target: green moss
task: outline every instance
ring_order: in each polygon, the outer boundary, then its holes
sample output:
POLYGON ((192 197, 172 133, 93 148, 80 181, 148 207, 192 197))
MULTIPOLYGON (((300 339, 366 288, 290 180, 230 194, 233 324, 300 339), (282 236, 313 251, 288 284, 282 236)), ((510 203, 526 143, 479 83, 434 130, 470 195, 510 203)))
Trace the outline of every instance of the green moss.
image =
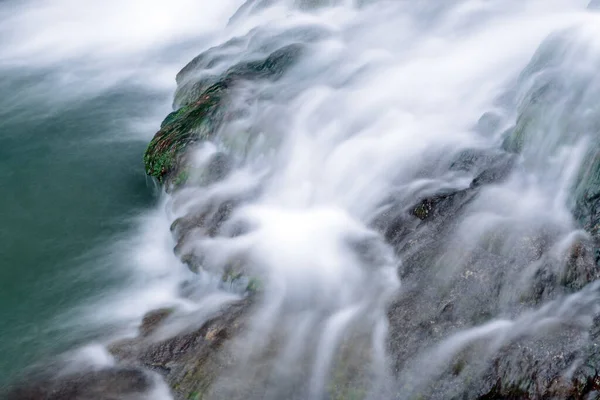
POLYGON ((193 400, 202 400, 203 396, 202 393, 196 391, 191 393, 187 396, 188 399, 193 400))
POLYGON ((208 88, 196 102, 173 113, 164 121, 161 130, 157 133, 148 146, 144 155, 145 170, 148 175, 156 177, 160 182, 164 182, 165 178, 181 163, 181 158, 186 148, 197 141, 208 139, 215 131, 221 119, 219 108, 220 103, 228 86, 228 82, 218 82, 208 88))
MULTIPOLYGON (((277 79, 296 61, 303 51, 303 46, 295 44, 284 47, 274 52, 264 60, 242 63, 233 67, 226 72, 223 77, 207 87, 202 81, 197 94, 193 93, 188 97, 184 106, 168 115, 161 124, 161 128, 150 143, 144 155, 144 161, 147 174, 156 178, 163 183, 170 174, 181 167, 183 153, 187 147, 197 141, 209 139, 216 131, 222 119, 223 111, 221 105, 223 98, 233 82, 245 79, 277 79)), ((184 183, 178 175, 174 184, 178 185, 184 183)))
POLYGON ((262 281, 255 277, 250 278, 250 279, 246 288, 247 292, 254 293, 255 293, 259 292, 263 290, 263 285, 262 281))
POLYGON ((282 76, 298 59, 302 54, 304 49, 301 44, 290 44, 275 51, 264 60, 254 61, 237 65, 228 70, 227 74, 229 78, 246 79, 270 79, 275 80, 282 76))
POLYGON ((221 278, 223 282, 234 282, 240 279, 244 276, 242 272, 241 271, 237 271, 233 269, 227 269, 223 274, 221 278))
POLYGON ((189 111, 190 107, 191 106, 184 106, 174 111, 167 115, 167 117, 162 121, 161 125, 161 129, 173 123, 178 120, 181 116, 185 115, 185 113, 189 111))
POLYGON ((421 203, 413 210, 413 214, 418 218, 422 220, 424 220, 429 216, 430 208, 426 203, 421 203))
POLYGON ((173 184, 177 187, 184 185, 188 180, 190 175, 189 171, 187 169, 183 169, 185 170, 180 171, 177 175, 173 181, 173 184))

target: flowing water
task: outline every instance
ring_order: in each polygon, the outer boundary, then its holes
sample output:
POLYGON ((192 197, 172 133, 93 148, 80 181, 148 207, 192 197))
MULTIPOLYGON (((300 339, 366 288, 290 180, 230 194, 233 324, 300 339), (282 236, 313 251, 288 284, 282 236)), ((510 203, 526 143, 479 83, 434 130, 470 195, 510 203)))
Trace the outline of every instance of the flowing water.
MULTIPOLYGON (((213 4, 190 0, 164 2, 39 0, 0 3, 1 134, 2 220, 2 335, 0 367, 5 378, 43 356, 132 332, 146 311, 172 305, 183 311, 185 325, 201 325, 215 309, 242 299, 247 281, 223 285, 219 277, 235 266, 262 287, 243 333, 230 343, 237 361, 219 375, 210 394, 216 398, 450 398, 468 392, 479 368, 511 344, 543 332, 563 354, 583 347, 599 306, 597 288, 584 278, 596 273, 565 268, 571 250, 590 238, 573 215, 589 182, 582 172, 596 157, 599 123, 600 15, 587 8, 588 0, 316 1, 225 1, 213 4), (226 154, 228 171, 205 185, 190 185, 171 194, 161 193, 142 172, 142 151, 171 107, 177 72, 195 56, 219 44, 179 74, 174 107, 185 105, 194 95, 192 82, 222 74, 237 63, 260 59, 287 45, 301 45, 300 57, 277 79, 242 82, 228 100, 227 115, 214 138, 193 150, 193 169, 203 172, 216 154, 226 154), (176 241, 168 228, 181 217, 225 218, 214 231, 200 228, 187 233, 175 253, 194 257, 199 273, 190 273, 173 251, 176 241), (440 202, 452 210, 450 218, 427 219, 440 202), (451 378, 439 379, 456 358, 463 360, 451 378), (565 345, 558 327, 567 325, 572 333, 565 345)), ((113 362, 102 350, 86 346, 97 362, 113 362)), ((502 353, 507 361, 500 374, 512 371, 512 353, 502 353)))
POLYGON ((141 157, 146 146, 163 117, 171 110, 174 76, 185 63, 210 43, 212 30, 221 27, 235 8, 218 10, 191 2, 165 5, 136 2, 121 3, 57 1, 1 1, 0 6, 0 185, 2 189, 0 204, 1 301, 0 306, 0 386, 26 365, 133 324, 148 310, 172 300, 172 286, 180 271, 171 250, 168 229, 156 215, 155 185, 145 177, 141 157), (199 14, 209 21, 200 24, 199 14))

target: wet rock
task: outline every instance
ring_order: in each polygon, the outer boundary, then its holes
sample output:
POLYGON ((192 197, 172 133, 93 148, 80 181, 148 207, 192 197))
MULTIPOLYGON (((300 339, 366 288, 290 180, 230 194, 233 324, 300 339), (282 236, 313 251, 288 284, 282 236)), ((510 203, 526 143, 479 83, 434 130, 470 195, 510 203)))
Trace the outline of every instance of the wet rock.
MULTIPOLYGON (((595 73, 596 67, 600 67, 598 60, 594 59, 592 68, 581 68, 576 60, 591 50, 577 38, 577 31, 565 30, 551 35, 545 40, 531 60, 519 79, 524 89, 519 95, 520 101, 518 105, 516 122, 512 128, 508 130, 503 146, 508 151, 522 154, 527 163, 536 164, 538 168, 546 167, 547 160, 559 154, 561 149, 580 144, 582 140, 587 140, 583 157, 572 191, 571 203, 574 216, 585 229, 598 241, 598 230, 600 219, 598 211, 600 187, 600 148, 597 141, 600 124, 600 107, 598 107, 597 97, 600 85, 595 73)), ((591 1, 589 8, 596 8, 597 1, 591 1)), ((600 252, 600 248, 595 244, 595 251, 600 252)))
POLYGON ((207 391, 221 370, 235 359, 228 352, 227 343, 242 329, 244 318, 251 305, 251 301, 247 299, 227 307, 217 315, 211 318, 200 327, 190 331, 186 330, 166 339, 154 339, 142 336, 136 338, 115 343, 110 346, 111 352, 122 364, 146 368, 155 371, 160 374, 172 389, 176 399, 202 398, 203 393, 207 391))
POLYGON ((235 83, 245 81, 255 81, 268 80, 275 81, 282 77, 300 58, 305 50, 305 46, 298 43, 293 43, 275 50, 265 58, 252 61, 238 63, 228 69, 219 76, 205 76, 194 79, 190 71, 199 69, 202 65, 201 58, 196 61, 193 61, 184 68, 178 77, 179 84, 175 96, 175 103, 181 107, 186 107, 198 100, 207 89, 214 85, 219 83, 223 85, 231 87, 235 83), (187 75, 187 79, 183 78, 187 75))
POLYGON ((575 332, 567 330, 550 339, 526 340, 512 344, 503 350, 493 361, 490 370, 483 379, 489 387, 478 399, 529 399, 533 400, 550 399, 589 399, 594 397, 595 392, 600 389, 600 376, 597 367, 597 355, 590 359, 590 350, 597 354, 597 350, 588 347, 578 348, 567 343, 581 344, 581 336, 575 332))
POLYGON ((423 221, 444 215, 455 215, 476 194, 476 189, 484 185, 500 182, 507 178, 514 164, 514 157, 505 153, 490 153, 482 151, 476 151, 468 150, 459 154, 457 158, 450 166, 450 170, 460 170, 477 174, 467 189, 443 190, 429 197, 423 199, 411 208, 411 214, 419 219, 423 221))
POLYGON ((218 82, 208 88, 197 101, 187 106, 175 116, 171 117, 169 122, 165 123, 161 129, 154 137, 148 146, 144 155, 144 161, 147 174, 156 178, 163 184, 168 177, 175 175, 184 165, 184 153, 196 142, 210 138, 216 130, 223 116, 222 107, 218 107, 227 95, 228 84, 224 82, 218 82))
MULTIPOLYGON (((161 125, 161 129, 156 134, 148 146, 144 156, 144 161, 147 174, 156 178, 159 182, 164 183, 172 178, 179 179, 177 175, 186 168, 185 154, 195 143, 212 138, 217 131, 221 123, 226 117, 226 108, 224 104, 233 87, 240 81, 249 80, 253 81, 269 79, 277 80, 299 59, 304 50, 304 46, 300 44, 290 44, 274 51, 264 59, 255 61, 241 63, 232 67, 221 76, 213 79, 202 79, 189 82, 178 86, 179 108, 167 116, 161 125)), ((192 62, 194 68, 201 64, 201 58, 192 62)), ((185 67, 179 80, 185 75, 185 67)))
POLYGON ((231 172, 233 165, 231 158, 226 154, 222 152, 218 152, 212 156, 203 174, 200 178, 201 184, 208 185, 225 179, 227 175, 231 172))
POLYGON ((575 197, 574 216, 582 227, 592 235, 593 250, 596 263, 600 267, 600 158, 597 152, 591 154, 585 161, 575 189, 575 197))
POLYGON ((283 47, 275 51, 263 60, 239 64, 229 69, 226 74, 227 79, 237 80, 241 79, 252 80, 263 80, 265 79, 276 80, 282 77, 284 73, 288 70, 297 62, 304 51, 305 47, 303 44, 295 43, 283 47))
MULTIPOLYGON (((581 290, 599 277, 595 263, 594 240, 581 239, 568 251, 565 259, 553 259, 547 256, 554 233, 546 230, 538 235, 527 233, 515 236, 509 243, 501 232, 481 243, 489 246, 471 248, 456 260, 445 259, 440 256, 451 241, 458 214, 474 199, 481 188, 505 179, 513 168, 514 157, 499 157, 498 162, 484 163, 485 158, 476 152, 465 152, 450 167, 458 171, 480 171, 468 188, 440 192, 424 198, 407 210, 418 223, 407 230, 411 220, 403 219, 404 239, 394 242, 404 260, 400 272, 403 284, 403 292, 389 310, 390 332, 389 345, 399 377, 413 377, 411 366, 420 361, 418 355, 434 347, 452 334, 483 324, 509 310, 514 313, 536 307, 545 302, 581 290), (504 282, 521 282, 517 277, 527 268, 535 270, 535 275, 526 278, 526 286, 506 288, 504 282), (495 253, 498 246, 505 247, 512 242, 513 254, 495 253), (458 259, 460 270, 453 265, 458 259)), ((451 398, 504 399, 587 399, 597 391, 599 357, 594 342, 586 344, 586 329, 573 328, 567 323, 551 335, 519 337, 494 353, 473 349, 456 357, 433 382, 415 390, 414 398, 444 399, 451 398)), ((452 253, 461 254, 459 246, 452 253)))
POLYGON ((471 198, 473 194, 468 190, 458 190, 451 192, 438 194, 434 196, 424 199, 412 209, 412 214, 416 217, 423 221, 446 213, 447 212, 456 212, 467 200, 471 198))
POLYGON ((393 245, 400 254, 418 243, 428 240, 438 229, 435 225, 444 225, 444 221, 455 219, 462 209, 474 199, 481 187, 494 183, 499 183, 506 179, 512 170, 515 163, 515 156, 503 151, 484 149, 469 149, 459 153, 448 163, 447 167, 450 171, 462 173, 469 176, 474 176, 468 187, 446 188, 435 191, 429 190, 423 193, 421 198, 417 200, 403 198, 399 200, 392 197, 389 201, 390 205, 371 222, 371 226, 376 230, 383 233, 387 242, 393 245), (413 203, 407 208, 406 201, 413 203), (419 232, 426 228, 429 232, 419 232))
POLYGON ((237 201, 231 200, 226 200, 221 203, 217 202, 206 205, 200 208, 193 209, 184 216, 179 218, 172 223, 171 230, 176 241, 176 245, 174 251, 181 259, 194 273, 201 267, 203 256, 195 246, 195 242, 198 237, 214 237, 219 234, 222 226, 231 216, 238 203, 237 201))
POLYGON ((3 399, 10 400, 119 400, 123 399, 140 400, 145 399, 155 383, 155 379, 147 372, 141 369, 116 367, 114 368, 107 368, 97 371, 91 371, 61 376, 31 377, 29 382, 16 387, 9 391, 3 399))
MULTIPOLYGON (((211 48, 194 58, 178 73, 176 79, 178 86, 183 87, 191 81, 196 81, 202 76, 213 79, 209 74, 220 66, 227 68, 227 63, 239 59, 240 53, 251 59, 238 64, 238 67, 247 64, 257 63, 289 45, 297 46, 298 43, 311 43, 328 36, 329 32, 324 27, 317 25, 307 25, 284 30, 283 32, 277 33, 270 29, 265 30, 258 28, 253 29, 243 37, 237 37, 215 47, 211 48)), ((257 3, 251 0, 241 7, 238 12, 243 13, 253 9, 257 9, 256 5, 249 3, 257 3)), ((181 97, 176 93, 176 99, 181 97)), ((282 65, 285 69, 287 66, 282 65)))
POLYGON ((153 310, 145 315, 140 326, 139 330, 142 337, 146 337, 152 334, 159 326, 163 324, 168 317, 175 311, 171 308, 163 308, 161 309, 153 310))
POLYGON ((497 113, 491 112, 486 112, 481 116, 476 125, 475 130, 479 133, 483 135, 488 136, 496 133, 501 127, 504 121, 502 116, 497 113))
POLYGON ((593 240, 581 239, 573 244, 569 250, 565 264, 564 273, 561 278, 561 284, 574 292, 582 289, 588 284, 600 279, 600 268, 598 268, 594 250, 595 248, 593 240))

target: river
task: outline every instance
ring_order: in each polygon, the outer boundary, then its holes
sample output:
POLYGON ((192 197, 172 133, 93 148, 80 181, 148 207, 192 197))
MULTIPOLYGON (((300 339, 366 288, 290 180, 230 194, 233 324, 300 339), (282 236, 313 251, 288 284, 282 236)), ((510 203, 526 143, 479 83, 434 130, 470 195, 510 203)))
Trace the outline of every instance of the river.
POLYGON ((241 358, 215 381, 216 398, 348 398, 445 398, 476 393, 471 382, 485 362, 494 362, 501 377, 509 376, 516 364, 529 371, 508 348, 522 339, 555 340, 533 348, 534 359, 549 347, 573 356, 567 370, 583 359, 579 352, 598 310, 594 271, 583 249, 595 240, 593 229, 584 224, 580 203, 589 200, 587 166, 595 163, 599 116, 600 82, 594 75, 600 65, 600 15, 588 8, 588 0, 318 1, 256 1, 228 0, 213 4, 195 0, 141 1, 8 0, 0 3, 0 255, 0 318, 0 385, 6 384, 31 364, 76 349, 103 364, 104 344, 115 338, 134 335, 143 315, 156 308, 171 307, 192 318, 199 309, 232 304, 247 294, 238 287, 215 285, 214 279, 238 264, 262 283, 261 295, 242 339, 233 342, 241 358), (209 184, 193 184, 168 195, 144 170, 142 155, 166 114, 195 102, 194 82, 225 74, 234 66, 259 59, 292 45, 300 49, 278 79, 247 79, 228 99, 228 114, 209 141, 191 150, 193 169, 205 169, 214 153, 226 154, 232 169, 209 184), (212 229, 197 229, 183 239, 172 236, 169 226, 193 214, 226 219, 212 229), (361 365, 350 388, 332 390, 332 370, 340 363, 361 365), (551 324, 581 328, 567 340, 549 328, 551 324), (179 75, 179 90, 174 77, 192 58, 214 46, 219 46, 179 75), (182 295, 182 283, 200 282, 195 295, 182 295), (177 255, 200 260, 188 269, 177 255), (440 379, 454 359, 452 378, 440 379))

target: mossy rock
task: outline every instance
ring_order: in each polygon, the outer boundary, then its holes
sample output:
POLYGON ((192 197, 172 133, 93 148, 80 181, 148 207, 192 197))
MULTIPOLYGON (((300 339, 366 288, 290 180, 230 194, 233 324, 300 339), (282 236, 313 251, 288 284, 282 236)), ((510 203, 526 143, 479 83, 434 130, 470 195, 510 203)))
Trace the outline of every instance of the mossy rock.
POLYGON ((182 108, 165 119, 161 128, 154 137, 148 146, 144 155, 144 161, 147 174, 156 178, 163 184, 166 178, 181 167, 181 159, 186 149, 197 141, 208 139, 214 134, 221 120, 222 112, 219 107, 225 96, 229 85, 228 81, 222 81, 211 85, 195 103, 182 108))
POLYGON ((251 277, 248 282, 246 289, 247 292, 252 294, 261 292, 263 290, 264 286, 263 282, 258 278, 254 277, 251 277))
POLYGON ((294 43, 280 48, 274 51, 265 58, 249 61, 240 62, 226 70, 221 76, 209 75, 195 80, 189 79, 187 81, 182 80, 175 93, 175 103, 183 107, 193 104, 197 98, 201 96, 208 87, 217 82, 230 82, 267 80, 276 81, 295 64, 304 52, 304 45, 294 43))
POLYGON ((186 168, 183 157, 188 148, 197 142, 209 139, 215 134, 223 119, 225 112, 223 102, 228 92, 235 83, 242 80, 278 79, 295 63, 302 53, 304 46, 299 44, 292 44, 275 51, 263 60, 241 63, 231 68, 220 78, 213 82, 203 80, 195 83, 183 97, 186 97, 182 107, 168 115, 162 123, 161 128, 156 134, 148 146, 144 155, 145 170, 147 174, 156 178, 159 182, 164 183, 170 177, 174 177, 173 184, 177 187, 186 183, 189 176, 184 172, 186 168))
POLYGON ((188 182, 190 176, 190 172, 187 168, 183 168, 185 169, 180 170, 177 174, 173 180, 173 184, 174 188, 177 188, 183 186, 188 182))
POLYGON ((248 79, 252 80, 265 79, 275 80, 280 78, 299 58, 304 50, 304 46, 300 44, 291 44, 277 50, 268 56, 266 59, 262 60, 239 64, 229 69, 226 75, 231 78, 238 79, 248 79))
POLYGON ((430 199, 424 199, 422 202, 413 209, 413 215, 420 219, 420 220, 424 220, 427 219, 433 208, 433 204, 434 202, 430 199))
POLYGON ((177 120, 181 118, 181 116, 185 115, 188 110, 189 112, 190 106, 180 107, 179 109, 174 111, 167 115, 167 117, 162 121, 161 125, 161 129, 171 124, 177 120))

